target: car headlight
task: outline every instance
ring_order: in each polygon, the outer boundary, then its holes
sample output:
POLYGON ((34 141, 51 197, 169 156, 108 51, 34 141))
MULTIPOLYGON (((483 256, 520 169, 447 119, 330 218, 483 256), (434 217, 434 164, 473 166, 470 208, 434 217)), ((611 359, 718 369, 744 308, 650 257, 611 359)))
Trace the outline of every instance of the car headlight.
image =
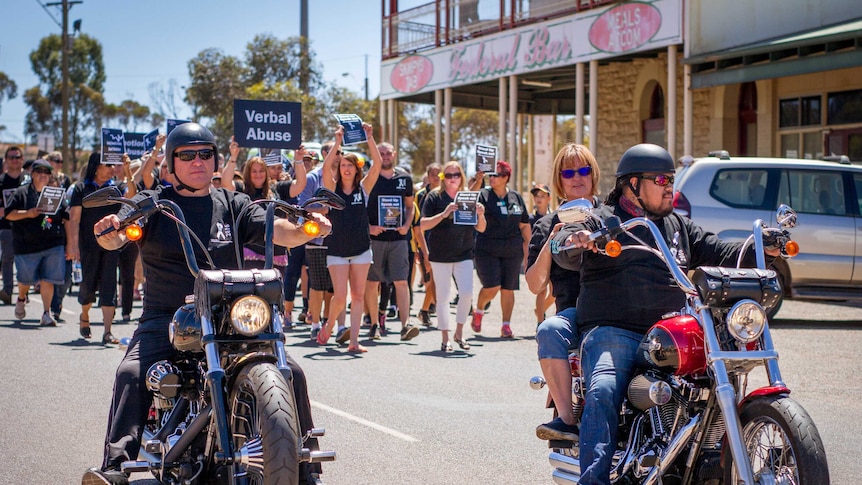
POLYGON ((236 331, 242 335, 249 336, 255 336, 262 332, 270 324, 271 312, 268 302, 257 296, 251 295, 247 295, 240 298, 233 303, 230 313, 231 324, 236 331))
POLYGON ((763 332, 767 319, 766 313, 762 306, 753 300, 747 299, 738 302, 732 306, 727 316, 727 326, 730 333, 734 338, 743 343, 748 343, 757 340, 763 332))

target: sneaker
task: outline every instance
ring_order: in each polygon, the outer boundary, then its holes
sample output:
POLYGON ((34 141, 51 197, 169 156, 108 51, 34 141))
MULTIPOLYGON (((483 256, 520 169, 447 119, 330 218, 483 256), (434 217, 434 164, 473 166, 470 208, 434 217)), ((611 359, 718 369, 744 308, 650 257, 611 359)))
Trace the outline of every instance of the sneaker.
POLYGON ((436 304, 434 303, 430 303, 428 311, 429 315, 434 314, 436 314, 436 304))
POLYGON ((0 290, 0 299, 4 304, 9 305, 11 304, 12 298, 10 293, 4 290, 0 290))
POLYGON ((578 426, 566 424, 559 416, 553 420, 547 423, 539 425, 536 429, 536 436, 542 440, 561 440, 579 442, 579 431, 578 426))
POLYGON ((414 338, 420 333, 420 328, 413 324, 409 323, 402 328, 400 337, 401 341, 408 341, 414 338))
POLYGON ((511 329, 510 325, 502 325, 501 330, 501 338, 514 338, 514 335, 511 329))
POLYGON ((378 340, 380 339, 379 330, 379 325, 376 323, 372 323, 368 334, 368 338, 372 339, 373 340, 378 340))
POLYGON ((314 327, 311 329, 310 338, 312 340, 316 340, 318 335, 320 331, 320 327, 314 327))
POLYGON ((482 312, 477 311, 473 313, 473 317, 471 323, 471 329, 476 333, 481 333, 481 326, 483 314, 482 312))
POLYGON ((103 336, 102 340, 102 344, 118 344, 119 340, 110 332, 106 332, 103 336))
POLYGON ((82 485, 126 485, 129 483, 128 478, 124 473, 116 470, 101 470, 97 468, 89 468, 82 477, 82 485))
POLYGON ((26 300, 16 299, 16 306, 14 311, 14 315, 16 319, 21 320, 26 317, 26 310, 25 308, 26 300))
POLYGON ((65 320, 61 318, 61 314, 58 312, 52 312, 52 316, 57 323, 63 323, 66 321, 65 320))
POLYGON ((457 306, 457 305, 459 301, 459 295, 456 294, 455 298, 450 302, 450 306, 457 306))
POLYGON ((49 311, 45 311, 42 316, 40 322, 40 326, 57 327, 57 321, 53 317, 49 311))
POLYGON ((350 338, 351 333, 349 327, 345 327, 338 330, 336 338, 336 342, 339 344, 343 344, 347 342, 350 338))
POLYGON ((396 308, 393 306, 389 306, 386 314, 387 318, 394 318, 396 315, 396 308))
POLYGON ((430 316, 429 311, 424 310, 420 310, 418 316, 423 326, 431 326, 432 322, 430 316))

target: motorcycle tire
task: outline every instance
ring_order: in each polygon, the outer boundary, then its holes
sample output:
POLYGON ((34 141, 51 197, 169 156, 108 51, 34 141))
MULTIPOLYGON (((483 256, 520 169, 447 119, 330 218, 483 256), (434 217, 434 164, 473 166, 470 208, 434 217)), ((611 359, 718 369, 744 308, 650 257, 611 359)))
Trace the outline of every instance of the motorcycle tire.
MULTIPOLYGON (((771 473, 773 478, 766 483, 792 483, 800 485, 828 485, 830 481, 826 454, 820 435, 812 419, 802 406, 787 396, 767 396, 757 398, 745 404, 739 413, 745 445, 755 474, 755 479, 771 473)), ((737 485, 738 481, 736 467, 729 450, 723 454, 725 476, 724 485, 737 485)))
POLYGON ((248 484, 296 485, 299 480, 301 441, 295 404, 292 388, 274 363, 258 362, 249 365, 241 369, 230 392, 230 418, 229 423, 235 447, 238 451, 245 444, 258 440, 263 450, 257 451, 247 468, 248 476, 248 484))

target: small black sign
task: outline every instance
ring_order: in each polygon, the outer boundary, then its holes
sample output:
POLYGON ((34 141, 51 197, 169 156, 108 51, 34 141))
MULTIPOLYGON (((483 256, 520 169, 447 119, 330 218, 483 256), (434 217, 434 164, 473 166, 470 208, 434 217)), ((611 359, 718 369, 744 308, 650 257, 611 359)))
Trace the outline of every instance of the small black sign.
POLYGON ((126 152, 132 160, 133 159, 139 158, 145 154, 145 146, 144 137, 147 136, 143 133, 129 132, 125 132, 124 136, 126 152))
POLYGON ((122 164, 122 156, 125 152, 124 131, 120 129, 101 128, 101 162, 105 164, 122 164))

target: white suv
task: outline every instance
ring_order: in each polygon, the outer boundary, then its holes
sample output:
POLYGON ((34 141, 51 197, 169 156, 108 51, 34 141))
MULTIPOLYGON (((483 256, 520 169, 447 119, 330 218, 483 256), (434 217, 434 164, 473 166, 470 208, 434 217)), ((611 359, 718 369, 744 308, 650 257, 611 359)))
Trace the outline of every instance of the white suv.
POLYGON ((785 261, 780 259, 775 266, 780 274, 786 297, 821 299, 862 299, 862 176, 862 167, 849 164, 845 158, 842 162, 769 158, 730 157, 726 152, 718 152, 713 156, 695 160, 677 172, 675 186, 674 206, 676 211, 689 217, 706 230, 728 240, 742 240, 751 233, 753 220, 760 218, 774 227, 775 209, 783 202, 798 212, 798 226, 791 230, 792 238, 800 244, 800 255, 785 261))

